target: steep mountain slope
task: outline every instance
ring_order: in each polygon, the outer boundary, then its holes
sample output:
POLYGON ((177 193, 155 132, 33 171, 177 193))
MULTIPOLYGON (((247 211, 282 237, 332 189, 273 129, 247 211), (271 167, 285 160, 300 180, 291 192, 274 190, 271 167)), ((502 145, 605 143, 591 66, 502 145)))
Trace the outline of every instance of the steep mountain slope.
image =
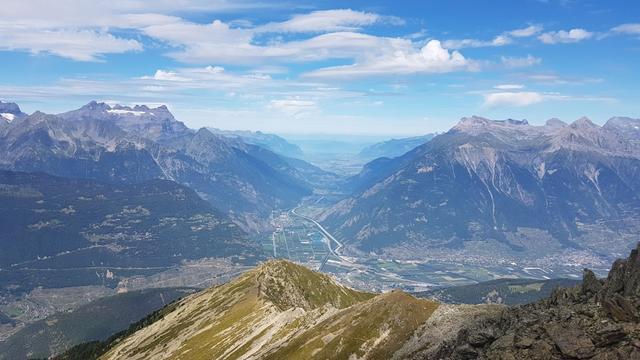
POLYGON ((191 187, 215 207, 223 211, 248 229, 260 228, 273 208, 292 206, 303 196, 311 192, 302 172, 271 151, 233 139, 213 134, 205 129, 193 131, 175 119, 166 107, 150 108, 146 106, 125 107, 92 102, 77 110, 57 115, 49 115, 37 112, 20 120, 5 125, 0 133, 0 168, 27 172, 41 171, 64 177, 92 179, 114 183, 135 183, 158 178, 172 180, 191 187))
POLYGON ((422 321, 428 318, 437 306, 434 302, 416 299, 399 291, 378 296, 352 290, 339 285, 326 276, 285 261, 271 261, 227 284, 187 297, 161 320, 120 341, 100 358, 105 359, 179 358, 184 359, 217 358, 224 359, 303 358, 307 359, 346 358, 353 355, 362 358, 385 358, 394 352, 422 321))
POLYGON ((234 138, 239 138, 246 143, 260 146, 269 150, 275 153, 286 157, 301 158, 304 156, 303 152, 300 147, 287 141, 286 139, 274 134, 265 133, 258 131, 224 130, 213 128, 208 128, 212 133, 234 138))
POLYGON ((242 256, 251 259, 261 254, 258 245, 248 239, 243 231, 189 188, 166 180, 155 180, 134 184, 110 184, 89 180, 61 178, 41 173, 27 173, 0 171, 0 247, 0 282, 2 291, 23 292, 38 286, 57 287, 97 284, 115 285, 124 276, 154 273, 185 260, 207 257, 242 256))
POLYGON ((62 352, 77 344, 106 339, 112 334, 123 330, 133 323, 145 317, 150 313, 159 309, 177 299, 194 291, 193 289, 179 288, 169 289, 151 289, 119 294, 93 301, 71 312, 59 313, 26 326, 4 342, 0 342, 0 359, 47 358, 62 352))
POLYGON ((342 201, 323 215, 322 222, 339 233, 352 251, 394 251, 395 256, 421 257, 432 249, 464 249, 472 242, 481 252, 483 247, 489 255, 542 256, 567 248, 585 249, 598 256, 615 256, 624 253, 634 241, 640 224, 640 149, 634 134, 628 130, 640 124, 640 120, 626 119, 613 119, 602 128, 583 118, 568 126, 553 120, 544 126, 531 126, 525 121, 495 121, 473 117, 463 119, 450 131, 396 159, 378 159, 368 164, 362 173, 350 180, 354 195, 342 201))
POLYGON ((359 152, 358 157, 363 159, 367 159, 371 160, 382 157, 393 158, 400 156, 413 149, 433 139, 438 134, 427 134, 427 135, 411 137, 407 138, 393 139, 367 146, 359 152))

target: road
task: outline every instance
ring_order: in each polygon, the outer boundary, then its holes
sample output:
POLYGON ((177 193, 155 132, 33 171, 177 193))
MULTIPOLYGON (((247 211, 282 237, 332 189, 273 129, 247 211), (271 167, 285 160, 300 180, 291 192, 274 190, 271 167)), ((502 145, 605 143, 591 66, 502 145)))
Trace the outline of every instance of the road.
POLYGON ((304 215, 299 214, 295 211, 300 207, 298 207, 291 210, 292 214, 313 223, 328 240, 329 238, 328 247, 331 254, 344 261, 348 261, 344 259, 337 253, 344 245, 339 241, 332 235, 320 224, 314 219, 304 215), (332 241, 336 243, 337 247, 333 250, 331 243, 332 241))

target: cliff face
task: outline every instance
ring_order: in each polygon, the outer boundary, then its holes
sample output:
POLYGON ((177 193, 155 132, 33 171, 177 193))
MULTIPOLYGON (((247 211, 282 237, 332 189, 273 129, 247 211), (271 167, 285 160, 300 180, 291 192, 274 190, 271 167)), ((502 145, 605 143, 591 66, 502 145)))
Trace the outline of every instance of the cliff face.
POLYGON ((585 269, 582 284, 573 288, 558 289, 547 299, 529 305, 507 308, 502 311, 471 320, 458 331, 457 335, 434 349, 425 347, 412 355, 412 359, 470 359, 474 358, 491 359, 640 359, 640 244, 627 259, 615 261, 607 279, 597 279, 591 270, 585 269))

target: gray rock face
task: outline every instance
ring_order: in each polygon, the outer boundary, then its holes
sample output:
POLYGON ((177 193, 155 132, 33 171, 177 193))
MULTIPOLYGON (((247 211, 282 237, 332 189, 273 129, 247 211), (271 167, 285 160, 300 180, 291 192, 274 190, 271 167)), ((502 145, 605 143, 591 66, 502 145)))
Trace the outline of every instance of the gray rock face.
POLYGON ((640 297, 634 292, 637 288, 636 277, 640 272, 637 262, 639 245, 626 260, 621 260, 612 267, 609 277, 605 281, 596 280, 591 271, 585 271, 583 284, 574 288, 559 289, 550 297, 532 304, 509 308, 497 315, 480 319, 470 319, 452 340, 444 343, 434 352, 418 355, 413 359, 640 359, 640 325, 638 317, 628 316, 638 310, 640 303, 640 297), (611 311, 611 306, 615 306, 615 311, 611 311))
POLYGON ((587 335, 582 329, 575 327, 565 327, 559 324, 551 324, 545 328, 547 334, 563 355, 573 358, 584 359, 593 356, 595 348, 592 342, 587 335))
POLYGON ((4 102, 0 101, 0 132, 4 125, 23 118, 27 116, 27 114, 23 113, 17 104, 10 102, 4 102))
POLYGON ((366 253, 396 250, 409 247, 428 254, 430 248, 447 249, 463 249, 469 241, 492 241, 500 244, 508 255, 532 253, 552 254, 563 248, 587 249, 600 254, 619 254, 630 245, 640 223, 640 137, 625 129, 634 129, 636 119, 612 120, 602 128, 584 117, 566 126, 553 121, 544 126, 533 126, 524 121, 507 120, 495 121, 479 117, 463 118, 454 128, 400 157, 393 159, 377 159, 366 165, 361 173, 349 181, 354 193, 323 214, 323 223, 342 235, 348 246, 366 253), (612 234, 605 242, 590 238, 595 229, 612 234), (539 238, 549 238, 542 247, 539 238))

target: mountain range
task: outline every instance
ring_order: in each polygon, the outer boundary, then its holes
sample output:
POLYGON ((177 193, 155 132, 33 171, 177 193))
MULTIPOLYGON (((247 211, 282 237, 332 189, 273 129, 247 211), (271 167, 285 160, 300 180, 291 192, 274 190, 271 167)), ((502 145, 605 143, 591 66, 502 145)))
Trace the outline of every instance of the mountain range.
MULTIPOLYGON (((30 172, 40 171, 63 177, 90 179, 113 183, 137 183, 157 178, 171 180, 194 189, 199 195, 247 230, 258 230, 266 227, 266 219, 272 210, 295 205, 300 198, 311 192, 311 185, 306 181, 304 173, 296 168, 293 163, 265 148, 244 142, 240 139, 217 135, 206 129, 192 130, 176 119, 164 105, 153 109, 143 105, 131 107, 92 102, 76 110, 55 115, 39 112, 26 116, 21 115, 0 127, 0 169, 30 172)), ((3 107, 20 112, 16 104, 3 103, 3 107)))
POLYGON ((215 134, 231 137, 239 138, 246 143, 260 146, 280 155, 299 159, 304 157, 304 154, 302 150, 298 145, 294 144, 279 136, 274 134, 265 133, 260 131, 236 130, 223 130, 215 128, 206 128, 215 134))
POLYGON ((532 126, 525 121, 511 120, 498 121, 477 117, 464 118, 449 131, 397 158, 381 158, 368 163, 361 172, 347 181, 352 194, 325 212, 320 220, 347 243, 347 249, 354 253, 388 253, 395 257, 421 258, 435 249, 452 249, 480 255, 495 256, 506 255, 534 258, 556 253, 564 249, 585 250, 592 254, 611 257, 620 256, 636 241, 640 223, 640 119, 613 118, 600 127, 584 117, 568 125, 554 118, 542 126, 532 126))
POLYGON ((607 279, 597 279, 591 270, 585 270, 582 283, 572 288, 558 288, 548 297, 531 304, 511 307, 502 305, 453 305, 415 298, 398 290, 376 295, 352 290, 334 282, 331 278, 286 261, 270 261, 248 272, 230 283, 187 296, 163 310, 162 316, 155 316, 143 326, 138 326, 103 342, 80 345, 61 355, 58 359, 205 359, 416 359, 636 359, 640 357, 640 312, 640 258, 638 245, 626 259, 614 262, 607 279))

